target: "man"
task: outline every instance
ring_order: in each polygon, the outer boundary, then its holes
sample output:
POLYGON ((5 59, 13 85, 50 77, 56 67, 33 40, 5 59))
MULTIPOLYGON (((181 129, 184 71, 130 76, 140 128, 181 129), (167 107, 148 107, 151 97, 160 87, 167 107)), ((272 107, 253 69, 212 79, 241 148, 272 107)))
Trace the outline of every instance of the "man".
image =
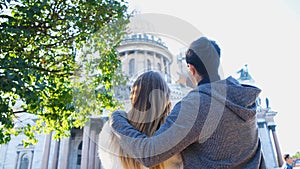
POLYGON ((150 137, 143 134, 129 124, 135 121, 126 118, 126 113, 119 111, 113 112, 111 122, 114 132, 117 136, 122 148, 130 156, 135 158, 147 167, 151 167, 169 158, 175 154, 181 153, 182 158, 185 169, 232 168, 248 169, 261 168, 265 168, 256 122, 256 106, 255 102, 261 90, 252 86, 239 84, 239 82, 231 77, 221 81, 218 72, 220 57, 220 50, 214 41, 210 41, 206 37, 202 37, 191 43, 186 55, 186 61, 191 75, 191 79, 197 86, 180 101, 176 104, 164 124, 157 131, 154 136, 150 137))
POLYGON ((293 160, 290 156, 289 154, 285 154, 284 157, 285 163, 282 167, 282 169, 293 169, 293 160))

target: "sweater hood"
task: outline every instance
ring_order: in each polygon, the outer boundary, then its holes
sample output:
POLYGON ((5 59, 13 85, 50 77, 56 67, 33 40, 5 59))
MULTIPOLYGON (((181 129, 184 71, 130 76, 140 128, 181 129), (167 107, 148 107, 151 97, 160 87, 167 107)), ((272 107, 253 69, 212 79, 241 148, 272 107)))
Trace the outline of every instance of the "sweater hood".
POLYGON ((214 82, 202 85, 199 86, 199 88, 200 92, 209 95, 214 99, 225 104, 225 107, 229 109, 244 121, 248 121, 249 119, 253 119, 253 116, 257 115, 256 114, 256 100, 258 97, 261 91, 260 89, 254 86, 242 84, 240 84, 237 80, 230 76, 227 79, 214 82))

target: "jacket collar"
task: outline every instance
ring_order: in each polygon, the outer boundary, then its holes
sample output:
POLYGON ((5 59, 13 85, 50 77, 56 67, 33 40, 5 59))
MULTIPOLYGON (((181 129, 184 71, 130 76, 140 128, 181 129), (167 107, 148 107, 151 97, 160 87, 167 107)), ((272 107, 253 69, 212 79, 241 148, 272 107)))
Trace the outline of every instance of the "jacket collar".
POLYGON ((198 86, 208 83, 210 83, 210 79, 206 76, 204 76, 204 77, 198 84, 198 86))

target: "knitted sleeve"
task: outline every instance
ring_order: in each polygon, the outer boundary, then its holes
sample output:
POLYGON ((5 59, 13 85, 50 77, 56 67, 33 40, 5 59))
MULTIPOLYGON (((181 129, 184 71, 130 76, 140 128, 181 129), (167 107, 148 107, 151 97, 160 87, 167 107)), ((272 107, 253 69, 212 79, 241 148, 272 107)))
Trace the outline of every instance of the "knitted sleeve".
POLYGON ((118 111, 114 112, 112 115, 111 125, 114 133, 116 134, 121 147, 132 157, 135 158, 144 165, 148 167, 154 166, 166 160, 174 155, 179 153, 183 150, 188 146, 199 139, 199 135, 203 124, 197 122, 199 111, 199 107, 200 101, 199 92, 191 92, 181 101, 175 105, 173 109, 170 114, 167 118, 166 121, 152 137, 148 137, 144 134, 140 132, 130 125, 125 117, 124 112, 118 111))

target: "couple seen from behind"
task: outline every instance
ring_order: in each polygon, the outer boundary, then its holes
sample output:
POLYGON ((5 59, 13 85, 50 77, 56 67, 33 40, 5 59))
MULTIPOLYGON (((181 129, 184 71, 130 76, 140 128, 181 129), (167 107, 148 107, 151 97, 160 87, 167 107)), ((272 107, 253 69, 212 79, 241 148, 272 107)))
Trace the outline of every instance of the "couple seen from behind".
POLYGON ((130 96, 131 104, 131 109, 127 112, 119 110, 114 112, 110 118, 105 124, 99 136, 98 153, 102 164, 105 169, 142 169, 146 168, 155 169, 243 169, 266 169, 256 124, 256 100, 261 90, 253 86, 240 84, 237 80, 232 77, 221 80, 218 72, 220 61, 220 49, 216 42, 205 37, 202 37, 192 42, 186 53, 186 61, 192 81, 196 87, 191 91, 171 109, 170 96, 170 89, 159 73, 152 71, 146 72, 139 76, 132 87, 130 96))

